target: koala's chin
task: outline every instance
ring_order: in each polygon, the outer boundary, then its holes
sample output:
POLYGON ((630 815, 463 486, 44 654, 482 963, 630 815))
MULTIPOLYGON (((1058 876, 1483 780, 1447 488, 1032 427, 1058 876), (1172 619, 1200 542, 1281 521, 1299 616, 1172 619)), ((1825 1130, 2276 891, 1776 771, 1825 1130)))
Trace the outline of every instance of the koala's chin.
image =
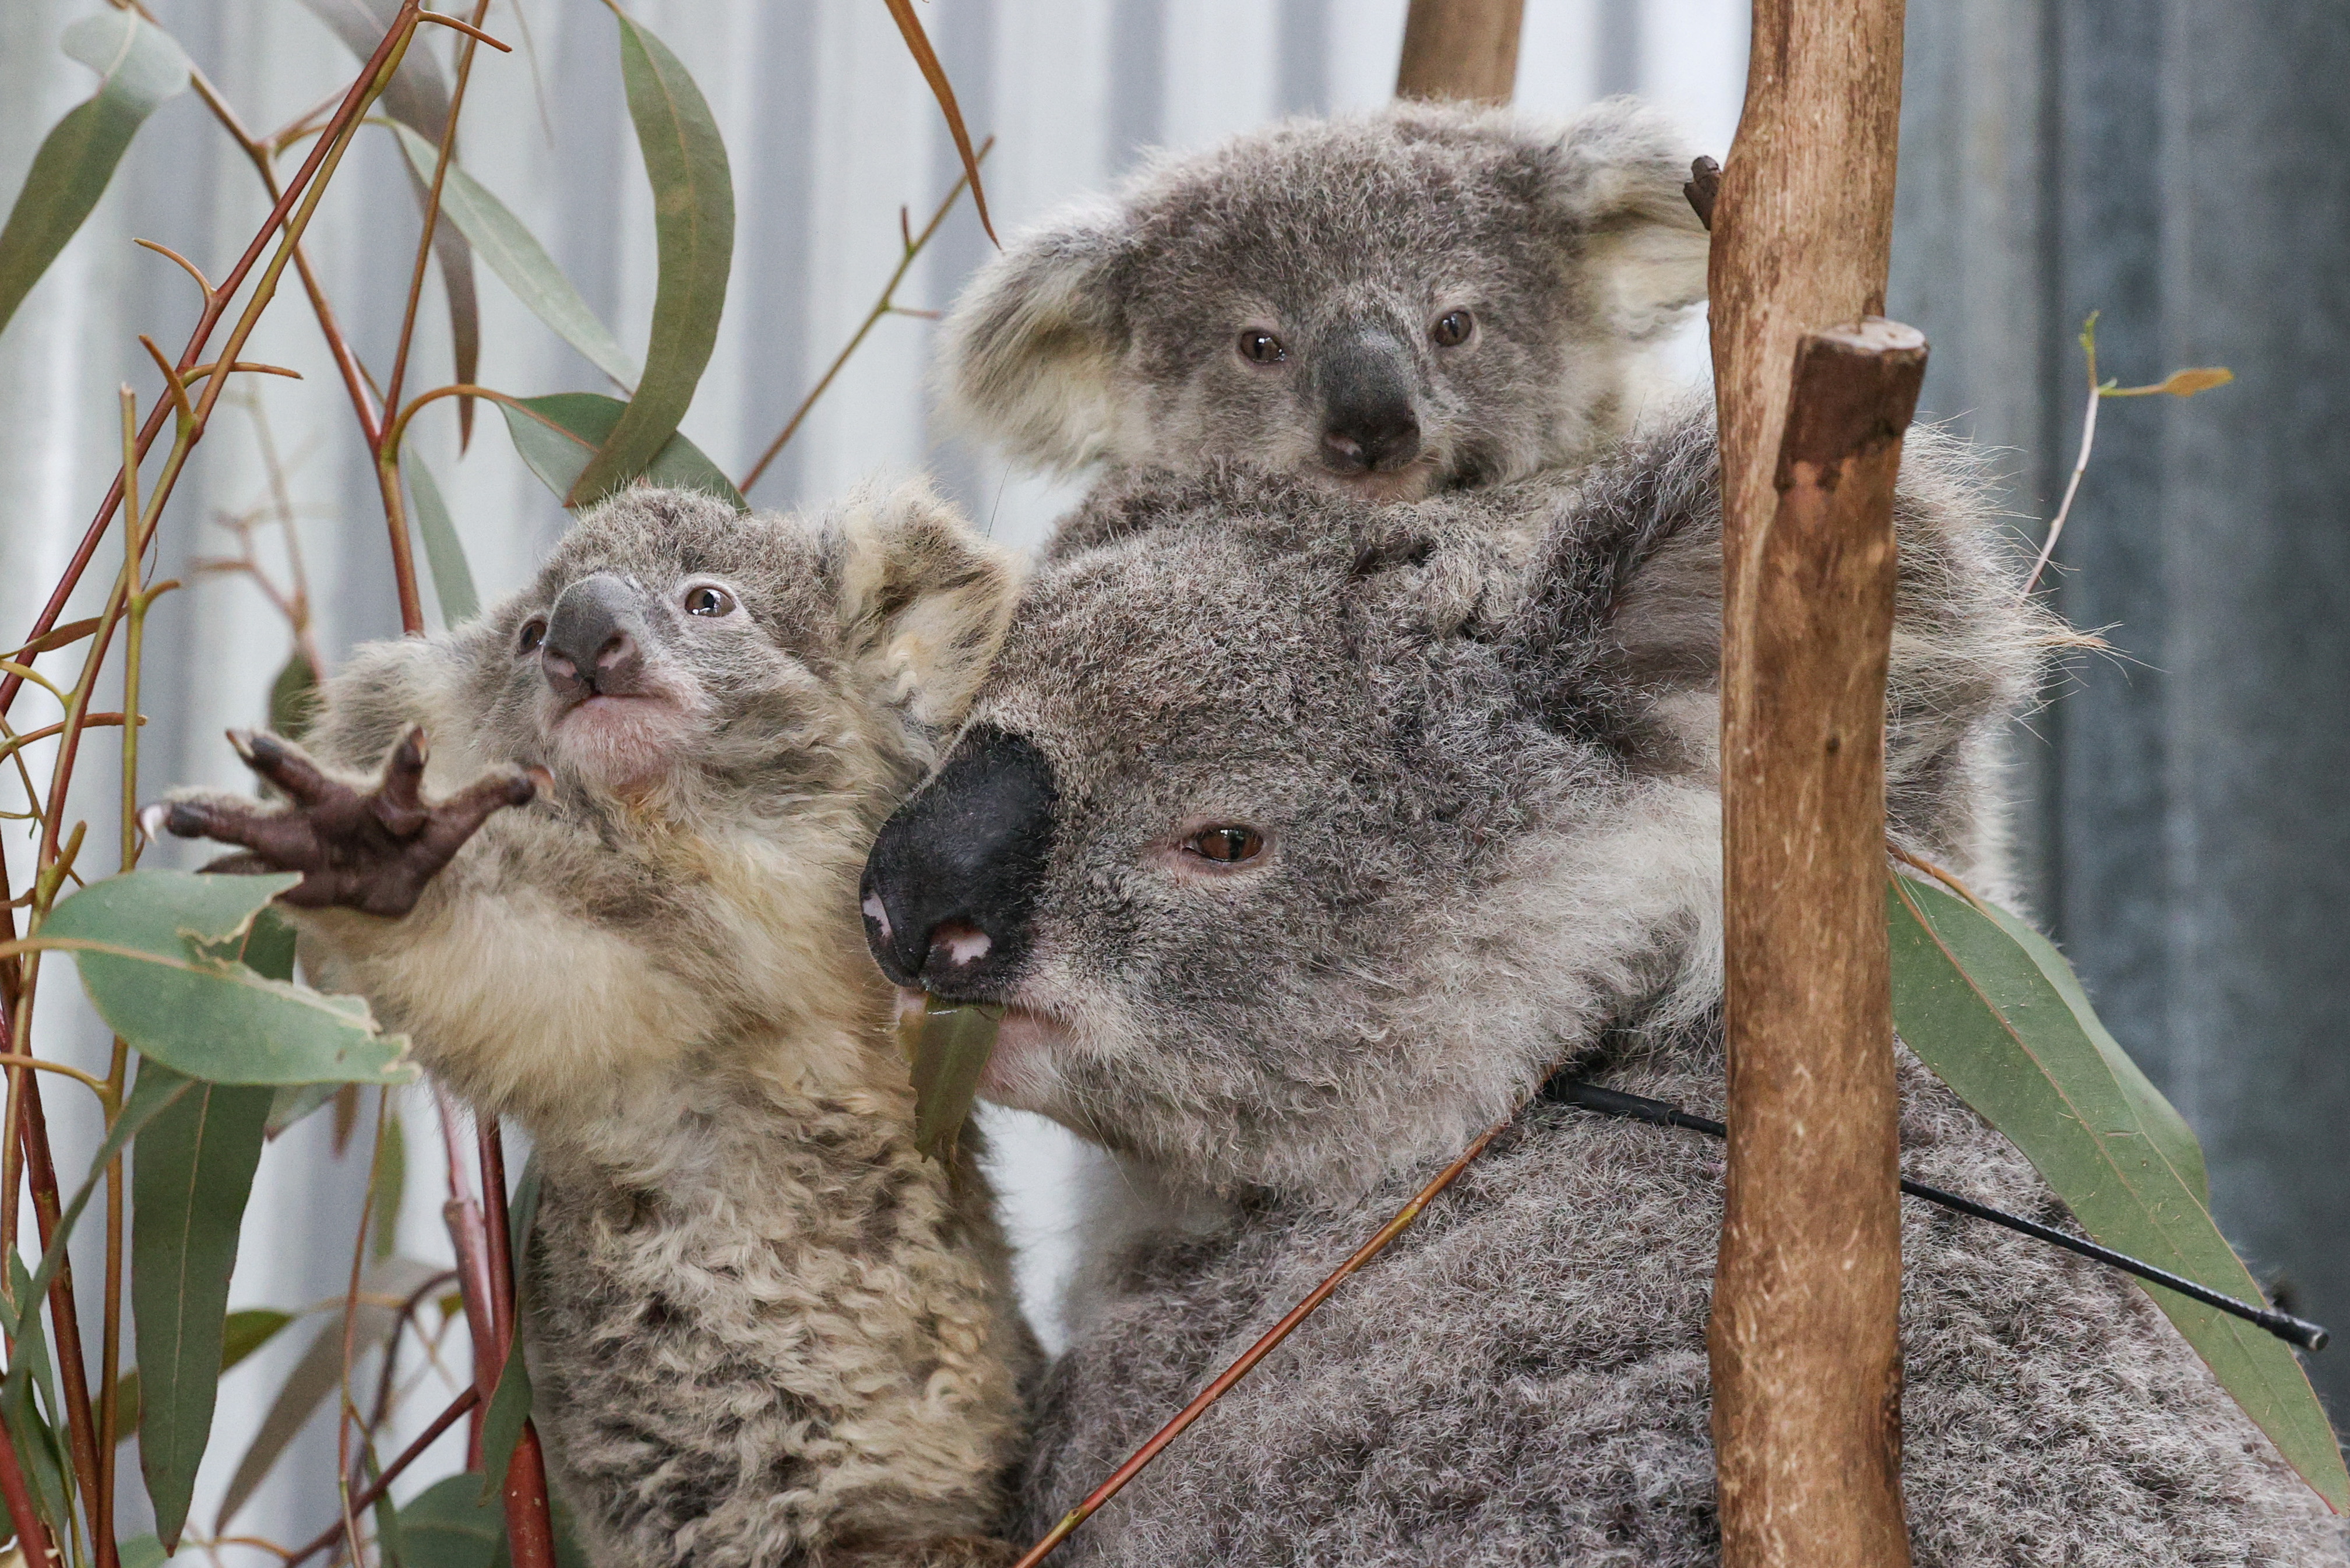
POLYGON ((623 695, 595 694, 559 709, 546 724, 547 751, 563 772, 588 786, 631 802, 644 802, 671 782, 689 754, 688 747, 697 732, 695 691, 680 692, 658 689, 623 695))

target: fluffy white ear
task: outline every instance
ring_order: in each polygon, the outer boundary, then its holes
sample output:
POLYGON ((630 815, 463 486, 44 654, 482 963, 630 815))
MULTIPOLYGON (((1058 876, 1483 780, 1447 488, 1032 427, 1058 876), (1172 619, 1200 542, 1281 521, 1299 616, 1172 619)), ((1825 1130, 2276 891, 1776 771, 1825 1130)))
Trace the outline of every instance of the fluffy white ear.
POLYGON ((1118 269, 1125 249, 1123 220, 1113 207, 1079 208, 1019 236, 965 287, 943 322, 938 376, 949 415, 961 426, 998 444, 1017 459, 1045 468, 1070 470, 1097 458, 1118 417, 1114 379, 1128 335, 1118 288, 1118 269))
POLYGON ((1669 330, 1685 310, 1705 300, 1710 236, 1684 195, 1694 151, 1669 121, 1630 99, 1613 99, 1596 105, 1573 120, 1551 149, 1552 173, 1549 198, 1556 209, 1590 235, 1589 254, 1599 271, 1617 328, 1637 342, 1669 330))
POLYGON ((855 497, 837 514, 834 583, 844 655, 878 699, 903 711, 910 722, 938 733, 959 723, 1000 646, 1021 580, 1015 554, 979 535, 925 484, 918 483, 855 497))

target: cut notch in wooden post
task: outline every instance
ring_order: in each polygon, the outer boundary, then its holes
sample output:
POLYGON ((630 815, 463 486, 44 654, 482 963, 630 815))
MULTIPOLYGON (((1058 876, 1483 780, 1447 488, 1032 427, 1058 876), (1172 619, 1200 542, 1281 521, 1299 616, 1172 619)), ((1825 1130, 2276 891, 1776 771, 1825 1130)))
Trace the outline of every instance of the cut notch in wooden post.
POLYGON ((1774 479, 1776 512, 1726 563, 1722 786, 1724 813, 1730 1155, 1724 1227, 1711 1341, 1725 1563, 1882 1568, 1908 1560, 1899 1484, 1899 1245, 1898 1112, 1883 885, 1885 701, 1895 593, 1894 482, 1926 362, 1926 341, 1912 328, 1877 318, 1800 339, 1774 479))
POLYGON ((1400 99, 1446 99, 1506 105, 1513 98, 1524 0, 1410 0, 1395 96, 1400 99))

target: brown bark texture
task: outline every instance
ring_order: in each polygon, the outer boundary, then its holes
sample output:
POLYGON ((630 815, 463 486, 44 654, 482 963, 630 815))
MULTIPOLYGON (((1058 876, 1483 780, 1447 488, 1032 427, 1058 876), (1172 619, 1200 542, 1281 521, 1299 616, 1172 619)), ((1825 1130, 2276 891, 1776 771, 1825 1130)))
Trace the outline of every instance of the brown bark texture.
POLYGON ((1495 104, 1508 104, 1513 92, 1524 0, 1411 0, 1408 13, 1396 93, 1399 98, 1461 99, 1495 104))
POLYGON ((1725 1568, 1882 1568, 1908 1562, 1899 1479, 1899 1232, 1897 1117, 1884 898, 1883 714, 1894 589, 1893 481, 1926 356, 1918 334, 1878 319, 1889 254, 1903 25, 1900 0, 1756 0, 1747 100, 1713 210, 1710 299, 1725 495, 1722 780, 1730 1147, 1725 1217, 1709 1345, 1725 1568))

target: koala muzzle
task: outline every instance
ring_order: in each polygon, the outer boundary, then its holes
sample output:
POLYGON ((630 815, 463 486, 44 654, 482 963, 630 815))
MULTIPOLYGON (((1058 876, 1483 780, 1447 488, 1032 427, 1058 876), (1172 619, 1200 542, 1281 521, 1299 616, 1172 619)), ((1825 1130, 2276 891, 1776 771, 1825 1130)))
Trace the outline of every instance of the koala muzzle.
POLYGON ((1336 472, 1349 474, 1399 468, 1415 460, 1420 452, 1420 427, 1414 403, 1412 366, 1402 346, 1384 337, 1365 335, 1338 345, 1326 359, 1319 380, 1325 428, 1320 441, 1324 462, 1336 472))
POLYGON ((868 947, 892 982, 958 1000, 998 1000, 1014 979, 1029 948, 1031 915, 1051 848, 1057 794, 1050 763, 1032 742, 1003 731, 981 728, 965 736, 936 775, 899 808, 883 827, 868 857, 860 893, 868 947))
POLYGON ((644 672, 644 646, 648 632, 640 590, 615 574, 598 573, 570 584, 554 602, 540 650, 541 669, 549 686, 559 697, 574 701, 598 695, 622 696, 639 691, 644 672))

